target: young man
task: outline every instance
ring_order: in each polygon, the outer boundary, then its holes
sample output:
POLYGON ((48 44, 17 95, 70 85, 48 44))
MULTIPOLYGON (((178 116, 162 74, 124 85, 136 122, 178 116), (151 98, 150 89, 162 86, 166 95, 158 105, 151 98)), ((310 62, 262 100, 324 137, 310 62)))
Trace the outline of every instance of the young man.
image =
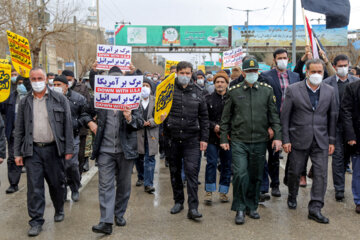
POLYGON ((243 62, 242 68, 245 81, 236 85, 229 89, 229 97, 225 104, 220 125, 220 146, 226 151, 230 151, 229 136, 231 141, 233 180, 233 197, 232 210, 236 211, 235 224, 243 224, 245 221, 245 211, 253 220, 261 218, 257 211, 261 184, 263 174, 267 142, 269 141, 268 127, 271 127, 274 132, 272 147, 276 152, 280 150, 281 146, 281 129, 279 116, 276 109, 276 98, 271 87, 267 84, 258 82, 259 66, 255 59, 248 59, 243 62))

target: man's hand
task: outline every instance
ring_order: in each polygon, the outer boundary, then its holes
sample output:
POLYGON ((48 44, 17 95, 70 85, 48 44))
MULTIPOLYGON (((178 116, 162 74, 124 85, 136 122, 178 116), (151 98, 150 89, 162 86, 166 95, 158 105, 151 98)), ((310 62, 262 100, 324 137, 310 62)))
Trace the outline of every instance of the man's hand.
POLYGON ((207 148, 207 144, 208 146, 207 142, 200 141, 200 151, 205 151, 207 148))
POLYGON ((70 160, 73 156, 73 154, 65 154, 65 160, 70 160))
POLYGON ((225 144, 220 144, 220 146, 223 150, 227 151, 230 150, 230 145, 227 143, 223 143, 225 144))
POLYGON ((150 122, 151 121, 144 121, 144 122, 143 126, 146 127, 151 125, 150 122))
POLYGON ((214 132, 217 133, 221 132, 220 131, 220 127, 217 123, 214 128, 214 132))
POLYGON ((356 145, 356 140, 352 140, 348 141, 348 144, 351 146, 356 145))
POLYGON ((97 129, 98 127, 96 123, 92 121, 91 120, 88 124, 89 129, 96 135, 97 129))
POLYGON ((0 158, 0 164, 2 164, 4 160, 3 158, 0 158))
POLYGON ((332 155, 333 154, 335 149, 335 145, 333 144, 329 144, 329 153, 327 154, 332 155))
POLYGON ((16 157, 15 158, 15 162, 16 166, 23 166, 23 157, 19 156, 18 156, 16 157))
POLYGON ((166 112, 164 113, 160 116, 161 122, 164 122, 167 116, 167 113, 166 112))
POLYGON ((97 71, 96 66, 97 68, 97 61, 96 59, 92 65, 92 70, 96 72, 97 71))
POLYGON ((135 72, 136 68, 133 64, 132 62, 130 65, 130 73, 133 74, 135 72))
POLYGON ((277 152, 281 150, 282 141, 280 140, 273 140, 272 145, 272 149, 276 148, 275 149, 275 152, 277 152))
POLYGON ((325 64, 329 62, 329 61, 327 57, 325 52, 321 49, 319 50, 319 54, 323 60, 325 64))
POLYGON ((273 139, 274 136, 274 132, 269 126, 268 131, 270 141, 272 139, 273 139))
POLYGON ((127 122, 131 122, 132 118, 131 111, 129 107, 127 107, 127 109, 123 111, 123 115, 127 121, 127 122))
POLYGON ((291 151, 291 143, 286 143, 288 144, 283 144, 283 148, 285 152, 286 153, 290 153, 291 151))

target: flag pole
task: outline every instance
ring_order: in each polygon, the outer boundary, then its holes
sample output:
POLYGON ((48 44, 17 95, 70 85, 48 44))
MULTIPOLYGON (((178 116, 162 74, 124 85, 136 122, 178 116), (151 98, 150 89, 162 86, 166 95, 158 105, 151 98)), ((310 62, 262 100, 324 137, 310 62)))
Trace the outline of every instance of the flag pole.
POLYGON ((304 24, 305 35, 306 39, 305 38, 306 46, 310 46, 309 40, 309 36, 308 32, 307 27, 305 16, 305 12, 303 6, 302 8, 302 12, 304 24))
POLYGON ((292 35, 292 66, 295 66, 296 64, 296 0, 293 0, 293 18, 292 35))

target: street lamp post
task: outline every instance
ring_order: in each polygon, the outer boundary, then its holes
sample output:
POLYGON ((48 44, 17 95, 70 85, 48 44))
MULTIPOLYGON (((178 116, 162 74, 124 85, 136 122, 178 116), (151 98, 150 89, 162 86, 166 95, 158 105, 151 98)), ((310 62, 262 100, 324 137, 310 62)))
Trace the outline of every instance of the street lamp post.
POLYGON ((245 23, 245 28, 246 30, 242 32, 242 34, 245 38, 246 44, 246 52, 248 55, 248 46, 249 38, 253 36, 254 36, 254 32, 249 31, 249 13, 251 12, 260 11, 268 9, 268 7, 263 8, 259 9, 238 9, 230 7, 226 7, 231 10, 238 11, 246 12, 247 18, 246 22, 245 23))

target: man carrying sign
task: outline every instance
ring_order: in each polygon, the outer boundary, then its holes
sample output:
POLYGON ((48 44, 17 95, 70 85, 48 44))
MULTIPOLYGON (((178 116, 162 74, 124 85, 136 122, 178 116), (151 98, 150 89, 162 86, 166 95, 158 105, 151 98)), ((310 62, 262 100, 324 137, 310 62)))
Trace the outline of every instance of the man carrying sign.
POLYGON ((177 76, 175 83, 172 107, 168 117, 165 123, 165 134, 170 139, 171 145, 171 152, 169 160, 172 187, 175 204, 171 210, 171 214, 178 214, 183 208, 184 199, 183 184, 181 176, 182 162, 183 159, 185 173, 187 180, 187 185, 189 210, 187 215, 189 219, 195 219, 203 217, 198 211, 198 197, 197 193, 198 189, 198 182, 200 151, 205 151, 207 147, 207 143, 209 135, 209 123, 207 107, 205 100, 202 94, 202 90, 195 84, 191 81, 191 77, 193 68, 190 62, 178 62, 177 69, 177 76))

